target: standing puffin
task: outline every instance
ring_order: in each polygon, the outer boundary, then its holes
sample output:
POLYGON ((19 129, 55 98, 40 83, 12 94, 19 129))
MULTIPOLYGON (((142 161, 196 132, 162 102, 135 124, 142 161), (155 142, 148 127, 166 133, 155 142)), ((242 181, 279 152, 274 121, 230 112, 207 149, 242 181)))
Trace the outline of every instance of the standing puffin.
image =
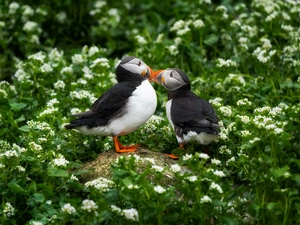
POLYGON ((118 83, 105 92, 99 99, 95 101, 89 111, 84 112, 72 115, 78 118, 65 125, 65 129, 77 129, 81 134, 89 135, 112 136, 113 138, 115 151, 120 153, 129 152, 133 152, 137 150, 138 145, 124 146, 119 142, 118 137, 131 133, 144 124, 154 113, 157 105, 157 99, 155 91, 149 82, 148 79, 153 71, 141 59, 130 56, 123 59, 117 67, 116 70, 116 74, 118 83))
MULTIPOLYGON (((168 93, 168 101, 166 104, 166 113, 170 124, 175 132, 176 137, 180 148, 184 148, 184 145, 192 140, 194 140, 203 145, 208 145, 216 139, 218 135, 218 119, 215 110, 209 102, 200 98, 195 94, 191 90, 189 79, 185 73, 179 69, 173 68, 167 68, 169 69, 152 72, 150 79, 160 84, 166 88, 168 93)), ((168 156, 174 159, 178 159, 178 157, 173 154, 169 154, 168 156)))

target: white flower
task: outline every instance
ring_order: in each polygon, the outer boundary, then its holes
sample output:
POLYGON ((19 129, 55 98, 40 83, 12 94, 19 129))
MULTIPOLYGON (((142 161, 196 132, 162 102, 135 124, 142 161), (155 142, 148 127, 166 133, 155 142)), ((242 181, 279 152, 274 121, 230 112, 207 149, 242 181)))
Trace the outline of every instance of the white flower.
POLYGON ((262 48, 265 49, 270 49, 272 47, 271 42, 270 40, 266 38, 262 38, 261 40, 263 43, 262 48))
POLYGON ((114 16, 115 17, 119 16, 118 11, 118 9, 114 8, 110 8, 112 9, 109 9, 108 13, 110 16, 114 16))
POLYGON ((72 108, 71 111, 72 116, 73 115, 81 112, 82 111, 78 108, 72 108))
POLYGON ((211 4, 211 0, 200 0, 199 3, 201 4, 205 3, 206 4, 211 4))
POLYGON ((155 42, 158 43, 162 43, 164 36, 164 34, 162 33, 158 35, 155 42))
POLYGON ((260 138, 256 137, 248 142, 251 144, 252 144, 261 140, 260 138))
POLYGON ((233 20, 230 24, 231 27, 234 27, 239 28, 241 26, 241 22, 238 20, 233 20))
POLYGON ((193 176, 186 177, 187 180, 191 182, 193 182, 197 181, 197 176, 193 175, 193 176))
POLYGON ((34 142, 30 142, 29 145, 31 149, 35 152, 39 152, 42 151, 42 146, 37 144, 34 142))
POLYGON ((183 161, 187 161, 192 158, 192 154, 187 154, 183 155, 183 159, 182 157, 183 161))
POLYGON ((98 9, 101 8, 107 4, 106 1, 100 0, 99 0, 95 2, 94 7, 98 9))
POLYGON ((221 161, 217 159, 211 159, 211 163, 216 165, 220 165, 221 163, 221 161))
POLYGON ((157 172, 161 172, 165 169, 163 167, 155 165, 154 165, 150 168, 156 171, 157 172))
POLYGON ((230 155, 231 154, 231 150, 226 147, 228 146, 225 145, 223 145, 219 147, 219 152, 222 154, 226 153, 224 154, 229 154, 230 155))
POLYGON ((248 137, 246 136, 252 135, 250 134, 252 133, 247 130, 242 130, 241 133, 242 138, 243 137, 248 137))
POLYGON ((190 27, 189 29, 187 26, 185 27, 184 28, 177 31, 177 35, 181 36, 189 32, 190 31, 190 27))
POLYGON ((76 54, 72 56, 72 63, 75 64, 80 64, 84 62, 84 60, 81 54, 76 54))
POLYGON ((209 101, 213 106, 220 107, 221 105, 221 101, 222 103, 223 99, 219 97, 215 97, 217 98, 211 99, 209 101))
POLYGON ((147 42, 145 38, 140 35, 136 35, 135 38, 137 40, 138 44, 142 45, 147 44, 147 42))
POLYGON ((234 162, 236 161, 234 156, 232 157, 228 160, 226 162, 227 167, 229 164, 229 163, 234 162))
POLYGON ((34 221, 32 220, 28 223, 31 225, 43 225, 43 223, 38 221, 34 221))
POLYGON ((114 205, 111 205, 111 207, 112 211, 118 213, 116 214, 121 214, 122 212, 122 210, 118 207, 114 205))
POLYGON ((232 111, 230 107, 231 106, 221 106, 219 109, 219 110, 223 115, 224 116, 228 117, 232 116, 232 111))
POLYGON ((14 215, 15 215, 15 211, 16 211, 12 205, 8 202, 6 202, 6 203, 3 210, 3 216, 6 217, 10 217, 14 215))
POLYGON ((200 200, 200 203, 207 203, 212 202, 212 199, 208 196, 207 195, 203 196, 200 200))
POLYGON ((66 167, 69 162, 69 161, 65 159, 63 155, 59 154, 58 153, 58 158, 57 158, 53 160, 53 165, 58 166, 66 167))
POLYGON ((223 192, 223 191, 220 185, 219 185, 214 182, 212 182, 210 188, 210 189, 214 189, 218 191, 218 192, 222 194, 223 192))
POLYGON ((181 169, 180 165, 176 164, 172 164, 174 165, 171 165, 170 170, 174 173, 182 171, 181 170, 181 169))
POLYGON ((5 99, 6 99, 8 95, 7 94, 5 90, 1 90, 0 88, 0 96, 4 98, 5 99))
POLYGON ((23 12, 23 16, 30 16, 34 15, 34 10, 28 5, 24 5, 22 6, 23 12))
POLYGON ((177 46, 182 43, 182 38, 180 37, 176 37, 174 40, 175 45, 177 46))
POLYGON ((181 29, 185 26, 185 22, 182 20, 178 20, 180 21, 176 21, 171 28, 170 31, 176 31, 181 29))
POLYGON ((279 14, 278 11, 274 11, 274 12, 268 15, 265 19, 266 22, 270 22, 276 18, 279 14))
POLYGON ((222 17, 223 19, 227 19, 228 18, 227 9, 226 7, 221 5, 222 6, 218 6, 216 9, 216 11, 222 13, 222 17))
POLYGON ((218 12, 226 13, 227 12, 227 8, 225 6, 221 5, 222 6, 218 6, 216 9, 217 13, 218 12))
POLYGON ((9 9, 9 14, 13 14, 19 9, 20 5, 16 2, 12 2, 11 4, 10 2, 9 9))
POLYGON ((158 185, 154 187, 154 191, 160 194, 164 193, 166 190, 166 189, 159 185, 158 185))
POLYGON ((129 220, 138 221, 139 217, 138 219, 139 216, 138 211, 134 208, 130 208, 132 209, 126 209, 122 210, 123 215, 124 213, 125 218, 129 220))
POLYGON ((170 54, 175 56, 176 55, 179 53, 178 49, 176 45, 172 45, 168 46, 168 48, 169 52, 170 50, 170 54))
POLYGON ((35 22, 31 21, 28 21, 24 24, 23 29, 24 31, 29 32, 36 30, 38 28, 38 24, 35 22))
POLYGON ((41 62, 42 64, 44 61, 45 57, 46 57, 44 53, 40 51, 41 52, 36 53, 32 55, 28 56, 28 59, 33 59, 41 62))
POLYGON ((226 176, 224 172, 219 170, 216 170, 212 173, 215 175, 221 177, 225 177, 226 176))
POLYGON ((241 121, 242 122, 246 124, 250 122, 250 118, 247 116, 241 116, 239 115, 237 116, 241 121))
POLYGON ((54 113, 59 111, 59 109, 54 107, 50 107, 48 108, 47 108, 39 114, 39 117, 42 117, 46 115, 52 115, 54 113))
POLYGON ((198 19, 194 21, 193 24, 195 28, 201 28, 205 26, 204 22, 200 19, 198 19))
POLYGON ((62 12, 57 13, 55 17, 58 22, 62 24, 66 22, 67 18, 67 14, 65 12, 61 11, 62 12))
POLYGON ((16 166, 16 169, 20 172, 25 172, 25 168, 21 166, 16 166))
POLYGON ((251 102, 246 98, 242 99, 241 99, 237 101, 237 105, 240 106, 251 106, 252 104, 252 102, 251 102))
POLYGON ((279 134, 283 132, 283 129, 279 128, 275 128, 274 130, 275 134, 279 134))
POLYGON ((130 184, 126 187, 129 189, 139 189, 139 186, 137 185, 130 184))
POLYGON ((78 178, 74 175, 72 174, 70 178, 70 180, 73 180, 78 181, 78 178))
POLYGON ((76 209, 69 203, 65 204, 62 208, 62 211, 69 214, 75 214, 76 213, 76 209))
POLYGON ((95 211, 99 208, 98 207, 94 201, 92 200, 86 199, 84 200, 83 200, 81 208, 84 210, 88 211, 89 212, 95 211))
POLYGON ((236 62, 233 61, 229 59, 225 60, 221 58, 218 58, 217 61, 217 67, 235 67, 237 66, 236 62))
POLYGON ((57 82, 53 84, 55 89, 64 89, 65 87, 65 83, 63 82, 65 81, 59 80, 57 82))
POLYGON ((47 102, 47 106, 49 107, 53 107, 55 103, 56 104, 57 104, 60 102, 55 98, 52 99, 47 102))
POLYGON ((210 158, 208 154, 204 153, 196 153, 196 157, 197 156, 200 158, 205 159, 209 159, 210 158))
POLYGON ((110 68, 109 61, 107 58, 97 58, 97 59, 93 61, 92 65, 89 67, 92 68, 96 66, 99 65, 103 67, 110 68))
POLYGON ((99 52, 99 48, 96 46, 92 46, 89 50, 88 54, 90 57, 99 52))
POLYGON ((294 27, 290 25, 286 25, 282 24, 281 27, 284 31, 289 32, 293 31, 294 29, 294 27))
POLYGON ((86 182, 85 185, 87 187, 93 187, 101 191, 107 191, 107 190, 115 185, 116 184, 112 181, 102 177, 99 178, 91 181, 86 182))

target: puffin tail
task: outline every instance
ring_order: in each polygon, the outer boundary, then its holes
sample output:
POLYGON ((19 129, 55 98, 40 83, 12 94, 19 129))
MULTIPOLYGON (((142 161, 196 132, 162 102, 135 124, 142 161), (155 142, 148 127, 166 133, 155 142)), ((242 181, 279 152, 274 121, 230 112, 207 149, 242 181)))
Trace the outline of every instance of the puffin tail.
POLYGON ((77 119, 72 121, 71 120, 70 124, 66 124, 64 127, 67 129, 73 129, 77 127, 79 127, 83 125, 80 119, 77 119))
POLYGON ((67 129, 73 129, 78 126, 75 124, 68 124, 64 126, 66 130, 67 129))

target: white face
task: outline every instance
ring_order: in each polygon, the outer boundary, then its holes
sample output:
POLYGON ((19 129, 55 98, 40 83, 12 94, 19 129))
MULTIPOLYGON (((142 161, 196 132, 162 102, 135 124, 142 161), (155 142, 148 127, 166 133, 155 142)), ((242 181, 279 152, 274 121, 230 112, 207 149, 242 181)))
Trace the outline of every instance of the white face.
POLYGON ((186 84, 187 84, 182 78, 180 74, 176 71, 171 69, 167 69, 162 72, 162 73, 158 75, 157 80, 162 85, 168 90, 172 91, 177 89, 181 87, 186 84))
POLYGON ((148 66, 141 60, 137 58, 135 58, 122 65, 122 67, 126 69, 126 70, 131 72, 134 73, 144 75, 148 72, 148 66))

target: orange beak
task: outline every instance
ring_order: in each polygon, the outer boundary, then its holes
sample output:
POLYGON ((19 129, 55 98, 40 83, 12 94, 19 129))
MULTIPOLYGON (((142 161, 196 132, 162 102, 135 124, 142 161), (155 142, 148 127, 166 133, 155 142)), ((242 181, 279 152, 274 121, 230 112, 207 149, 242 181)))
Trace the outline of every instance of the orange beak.
POLYGON ((164 70, 160 70, 154 71, 151 69, 151 71, 149 81, 152 81, 160 84, 157 79, 157 76, 164 70))

